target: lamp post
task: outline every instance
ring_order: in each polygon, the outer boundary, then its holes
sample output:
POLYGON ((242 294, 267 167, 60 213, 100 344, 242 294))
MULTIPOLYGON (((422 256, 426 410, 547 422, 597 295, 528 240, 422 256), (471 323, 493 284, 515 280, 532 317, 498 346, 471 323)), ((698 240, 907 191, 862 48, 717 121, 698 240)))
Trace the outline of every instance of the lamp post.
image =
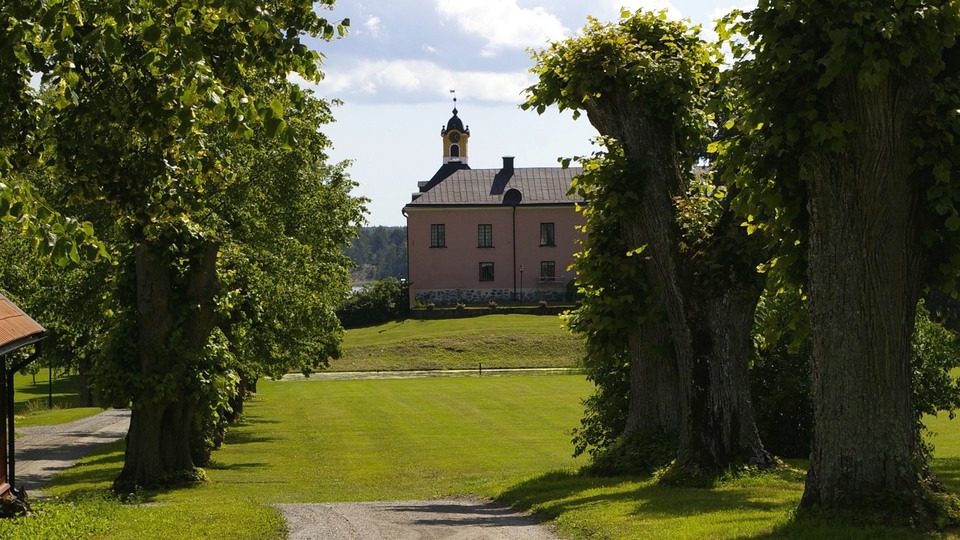
POLYGON ((520 278, 520 286, 519 299, 522 305, 523 285, 523 279, 524 265, 520 264, 519 268, 520 278))

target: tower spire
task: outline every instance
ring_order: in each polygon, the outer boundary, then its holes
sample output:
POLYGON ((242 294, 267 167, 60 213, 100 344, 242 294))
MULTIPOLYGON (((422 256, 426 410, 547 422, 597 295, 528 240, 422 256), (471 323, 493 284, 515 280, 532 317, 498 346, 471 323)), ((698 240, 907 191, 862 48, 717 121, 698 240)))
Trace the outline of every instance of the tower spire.
POLYGON ((441 135, 443 143, 443 159, 444 163, 461 163, 466 165, 467 161, 467 141, 470 135, 469 131, 469 127, 465 127, 462 120, 458 116, 456 91, 452 89, 448 91, 453 95, 453 115, 441 131, 441 135))

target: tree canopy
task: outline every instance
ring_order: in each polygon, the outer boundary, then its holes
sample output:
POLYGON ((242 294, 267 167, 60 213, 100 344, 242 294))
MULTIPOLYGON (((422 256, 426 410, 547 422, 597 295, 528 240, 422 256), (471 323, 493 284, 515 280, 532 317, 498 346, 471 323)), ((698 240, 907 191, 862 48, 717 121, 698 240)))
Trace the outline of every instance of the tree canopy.
POLYGON ((193 477, 209 449, 206 441, 236 403, 232 399, 264 373, 280 373, 295 366, 318 365, 337 354, 341 330, 332 309, 348 290, 347 260, 340 251, 362 219, 362 201, 348 195, 352 186, 342 165, 327 165, 327 140, 318 130, 331 119, 330 104, 285 81, 292 71, 313 82, 321 79, 320 55, 301 40, 305 34, 329 40, 344 33, 347 21, 335 24, 320 15, 334 3, 287 0, 253 3, 157 1, 92 3, 56 0, 36 4, 29 13, 11 7, 10 40, 21 26, 30 30, 24 53, 0 58, 17 77, 16 94, 6 106, 30 105, 17 142, 37 140, 35 161, 44 166, 39 174, 60 178, 66 187, 51 192, 64 207, 89 216, 112 241, 114 264, 101 285, 105 331, 98 337, 97 382, 112 401, 132 403, 133 412, 124 468, 117 489, 193 477), (33 73, 41 74, 42 102, 36 99, 27 81, 33 73))

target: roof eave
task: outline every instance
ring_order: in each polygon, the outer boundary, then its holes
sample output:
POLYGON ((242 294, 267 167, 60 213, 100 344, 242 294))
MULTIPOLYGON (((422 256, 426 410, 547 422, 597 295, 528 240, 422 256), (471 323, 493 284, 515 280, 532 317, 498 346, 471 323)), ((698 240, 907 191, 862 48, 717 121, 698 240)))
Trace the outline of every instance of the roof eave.
POLYGON ((41 332, 32 334, 5 344, 0 347, 0 357, 23 347, 40 341, 46 337, 46 332, 41 332))

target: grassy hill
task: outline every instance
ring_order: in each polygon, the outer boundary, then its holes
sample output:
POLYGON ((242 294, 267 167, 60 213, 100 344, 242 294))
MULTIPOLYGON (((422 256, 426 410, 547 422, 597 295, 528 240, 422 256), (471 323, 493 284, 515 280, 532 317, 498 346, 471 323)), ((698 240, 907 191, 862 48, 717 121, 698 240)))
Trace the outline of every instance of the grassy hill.
POLYGON ((423 369, 477 369, 479 363, 485 368, 560 367, 576 367, 583 354, 583 343, 565 329, 557 316, 512 315, 493 315, 467 319, 435 320, 407 320, 365 328, 348 330, 344 342, 344 356, 331 362, 330 371, 381 371, 423 369))

